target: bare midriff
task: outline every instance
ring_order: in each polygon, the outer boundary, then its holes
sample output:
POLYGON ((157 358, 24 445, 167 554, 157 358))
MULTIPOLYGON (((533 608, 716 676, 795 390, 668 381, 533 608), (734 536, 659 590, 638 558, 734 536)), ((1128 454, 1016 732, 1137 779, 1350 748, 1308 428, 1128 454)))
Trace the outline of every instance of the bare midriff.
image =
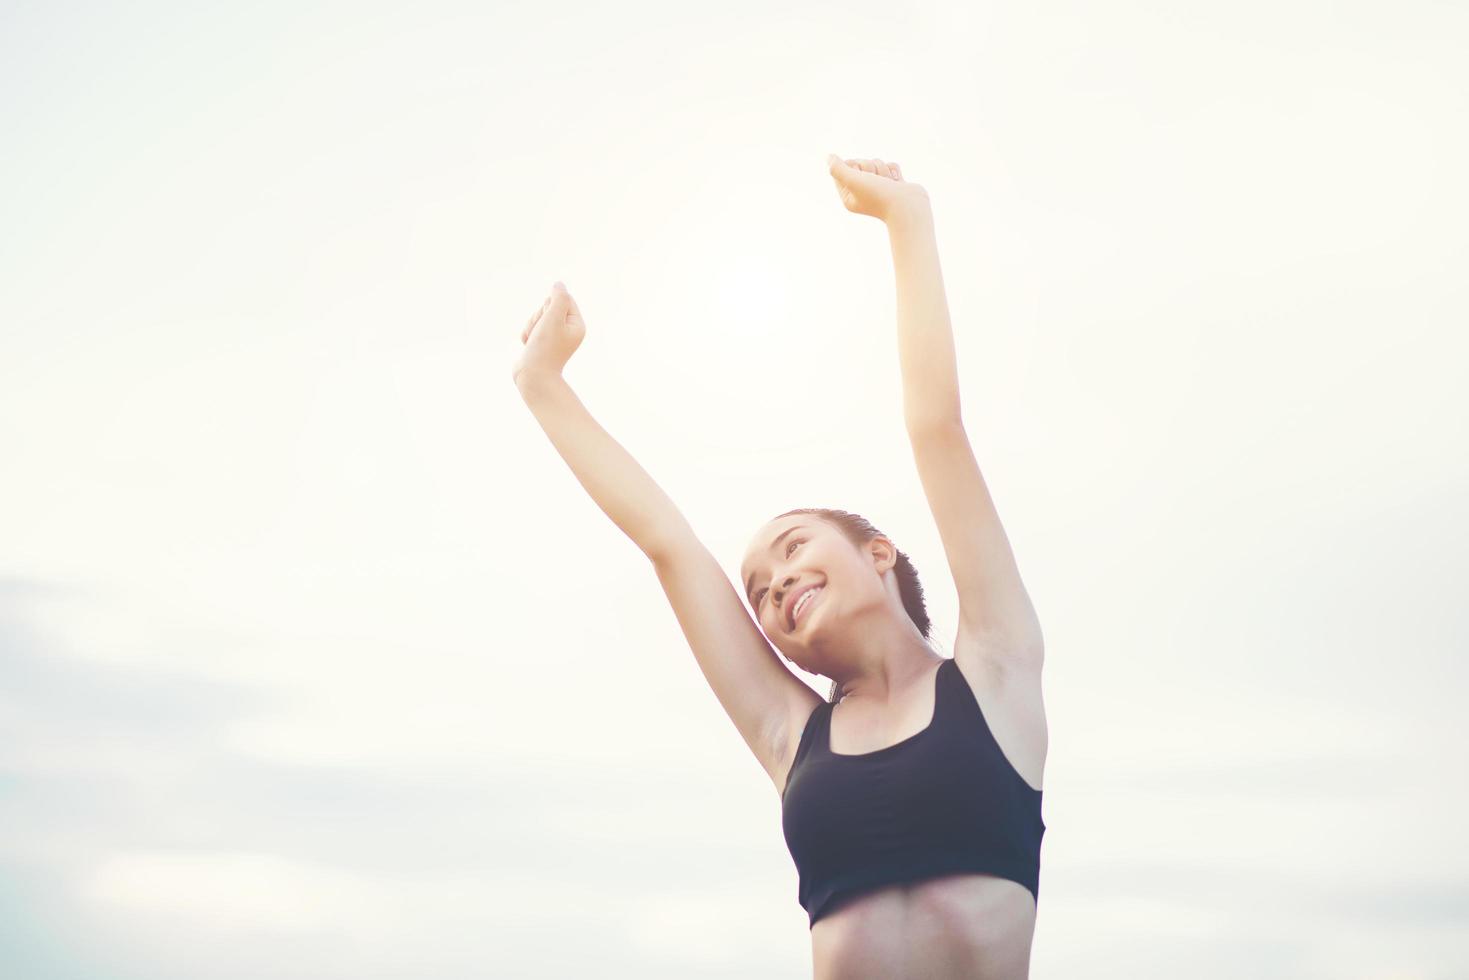
POLYGON ((924 978, 928 980, 1023 980, 1027 978, 1037 907, 1029 890, 1017 882, 989 875, 963 873, 875 889, 847 900, 810 927, 813 949, 814 980, 891 980, 895 978, 924 978))

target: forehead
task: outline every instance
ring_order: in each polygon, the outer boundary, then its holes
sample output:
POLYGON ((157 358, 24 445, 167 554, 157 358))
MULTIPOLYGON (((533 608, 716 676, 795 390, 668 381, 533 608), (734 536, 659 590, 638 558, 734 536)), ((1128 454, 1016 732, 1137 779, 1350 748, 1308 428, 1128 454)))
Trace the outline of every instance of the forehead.
POLYGON ((772 521, 761 528, 755 535, 750 544, 742 563, 742 569, 753 565, 765 557, 773 539, 788 529, 799 526, 804 528, 804 533, 819 532, 822 528, 822 523, 811 515, 798 514, 772 521))

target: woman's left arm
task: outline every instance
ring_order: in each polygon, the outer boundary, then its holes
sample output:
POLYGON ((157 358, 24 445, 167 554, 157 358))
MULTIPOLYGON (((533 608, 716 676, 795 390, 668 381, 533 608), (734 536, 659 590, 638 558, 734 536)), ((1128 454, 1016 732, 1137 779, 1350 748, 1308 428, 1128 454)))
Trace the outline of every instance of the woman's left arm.
POLYGON ((910 435, 962 424, 955 350, 935 235, 932 210, 926 193, 910 193, 898 200, 885 217, 895 270, 900 369, 902 374, 904 418, 910 435))
POLYGON ((961 641, 968 638, 991 659, 1040 667, 1044 648, 1039 619, 1021 579, 1016 560, 971 447, 962 419, 955 350, 928 195, 924 192, 905 194, 884 216, 892 250, 896 281, 896 306, 905 421, 921 481, 941 537, 959 597, 961 641))

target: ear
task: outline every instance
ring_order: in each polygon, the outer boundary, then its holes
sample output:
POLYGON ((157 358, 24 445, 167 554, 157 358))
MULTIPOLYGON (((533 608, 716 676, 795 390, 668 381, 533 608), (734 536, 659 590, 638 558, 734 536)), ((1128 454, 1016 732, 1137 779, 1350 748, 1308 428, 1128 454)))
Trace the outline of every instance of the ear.
POLYGON ((880 577, 896 565, 898 559, 896 546, 883 535, 879 535, 868 541, 867 546, 874 562, 876 570, 880 577))

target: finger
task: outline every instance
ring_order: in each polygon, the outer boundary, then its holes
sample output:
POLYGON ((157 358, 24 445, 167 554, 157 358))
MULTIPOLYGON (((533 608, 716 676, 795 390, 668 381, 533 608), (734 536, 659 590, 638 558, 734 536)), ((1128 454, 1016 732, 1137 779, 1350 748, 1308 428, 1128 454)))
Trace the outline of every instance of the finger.
POLYGON ((895 178, 900 181, 904 179, 902 175, 900 167, 897 163, 893 163, 892 166, 895 178))
POLYGON ((565 313, 566 306, 564 293, 558 295, 554 285, 546 302, 541 315, 542 319, 551 322, 559 322, 565 313))

